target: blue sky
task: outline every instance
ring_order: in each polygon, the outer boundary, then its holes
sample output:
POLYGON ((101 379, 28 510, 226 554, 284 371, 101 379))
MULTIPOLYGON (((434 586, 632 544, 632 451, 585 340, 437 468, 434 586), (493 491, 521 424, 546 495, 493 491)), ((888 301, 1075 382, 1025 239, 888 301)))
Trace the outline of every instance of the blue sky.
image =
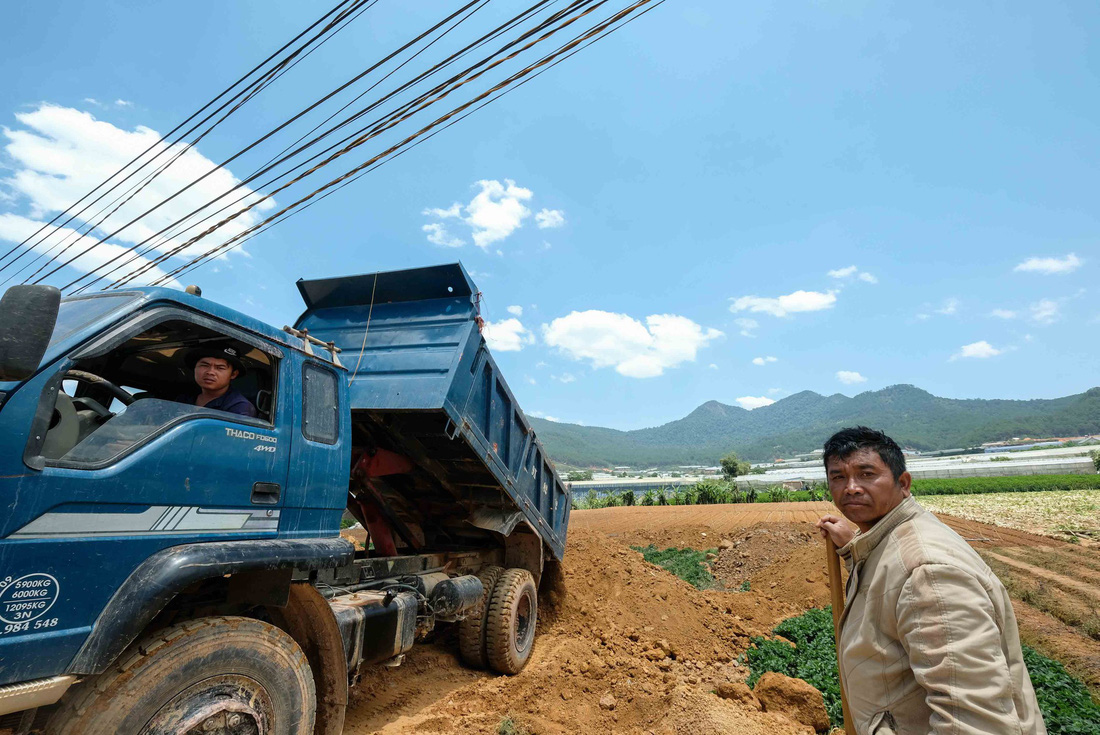
MULTIPOLYGON (((207 296, 282 326, 301 311, 294 280, 462 261, 481 289, 497 358, 528 413, 594 425, 635 428, 679 418, 707 399, 754 407, 804 389, 849 395, 907 382, 947 397, 1040 398, 1079 392, 1097 384, 1098 165, 1100 161, 1099 51, 1087 41, 1100 33, 1100 7, 1090 3, 710 3, 671 1, 382 168, 186 278, 201 284, 207 296)), ((181 5, 155 2, 25 4, 7 15, 0 71, 0 245, 5 250, 133 146, 169 129, 320 14, 322 5, 238 0, 181 5)), ((459 5, 383 0, 199 144, 194 164, 224 158, 459 5)), ((520 9, 497 1, 454 33, 456 42, 520 9)), ((257 158, 218 173, 241 178, 257 158)), ((82 273, 69 268, 50 280, 63 285, 82 273)))

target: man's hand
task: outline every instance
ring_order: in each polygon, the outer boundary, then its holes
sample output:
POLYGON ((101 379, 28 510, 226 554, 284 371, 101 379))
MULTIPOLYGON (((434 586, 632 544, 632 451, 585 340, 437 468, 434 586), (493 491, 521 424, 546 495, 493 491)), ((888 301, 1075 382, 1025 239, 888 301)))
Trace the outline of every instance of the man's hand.
POLYGON ((855 532, 851 527, 846 520, 839 516, 831 514, 827 514, 819 519, 816 525, 822 538, 831 538, 836 547, 840 548, 846 545, 855 536, 855 532))

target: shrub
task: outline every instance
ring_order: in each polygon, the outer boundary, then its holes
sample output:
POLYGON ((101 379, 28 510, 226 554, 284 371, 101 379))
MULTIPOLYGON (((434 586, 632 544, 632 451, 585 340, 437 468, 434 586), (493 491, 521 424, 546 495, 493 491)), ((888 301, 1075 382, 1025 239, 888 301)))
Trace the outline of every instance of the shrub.
POLYGON ((652 506, 657 504, 656 493, 652 488, 646 491, 640 499, 638 504, 642 506, 652 506))

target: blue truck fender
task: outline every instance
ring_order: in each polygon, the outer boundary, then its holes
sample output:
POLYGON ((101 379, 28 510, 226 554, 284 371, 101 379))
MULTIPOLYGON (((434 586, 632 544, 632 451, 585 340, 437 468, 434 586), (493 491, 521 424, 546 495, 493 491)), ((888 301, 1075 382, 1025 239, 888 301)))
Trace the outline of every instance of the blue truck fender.
POLYGON ((244 572, 288 569, 306 571, 342 566, 353 562, 355 546, 341 538, 283 539, 193 543, 167 548, 146 559, 122 584, 99 615, 90 635, 67 669, 68 674, 87 675, 102 673, 149 624, 179 592, 198 581, 244 572))

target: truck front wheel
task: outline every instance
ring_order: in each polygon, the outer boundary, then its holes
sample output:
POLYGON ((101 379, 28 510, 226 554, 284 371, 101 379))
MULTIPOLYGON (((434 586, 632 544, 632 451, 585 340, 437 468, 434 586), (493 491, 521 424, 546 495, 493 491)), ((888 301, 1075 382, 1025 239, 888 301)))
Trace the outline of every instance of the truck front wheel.
POLYGON ((88 679, 72 689, 49 721, 47 732, 62 735, 288 735, 312 735, 316 708, 313 676, 304 653, 290 636, 273 625, 254 619, 239 617, 210 617, 186 622, 157 631, 130 647, 106 672, 88 679))
POLYGON ((505 571, 497 581, 490 599, 486 623, 486 652, 492 669, 504 674, 517 674, 524 668, 532 651, 537 619, 537 589, 531 573, 524 569, 514 568, 505 571))

